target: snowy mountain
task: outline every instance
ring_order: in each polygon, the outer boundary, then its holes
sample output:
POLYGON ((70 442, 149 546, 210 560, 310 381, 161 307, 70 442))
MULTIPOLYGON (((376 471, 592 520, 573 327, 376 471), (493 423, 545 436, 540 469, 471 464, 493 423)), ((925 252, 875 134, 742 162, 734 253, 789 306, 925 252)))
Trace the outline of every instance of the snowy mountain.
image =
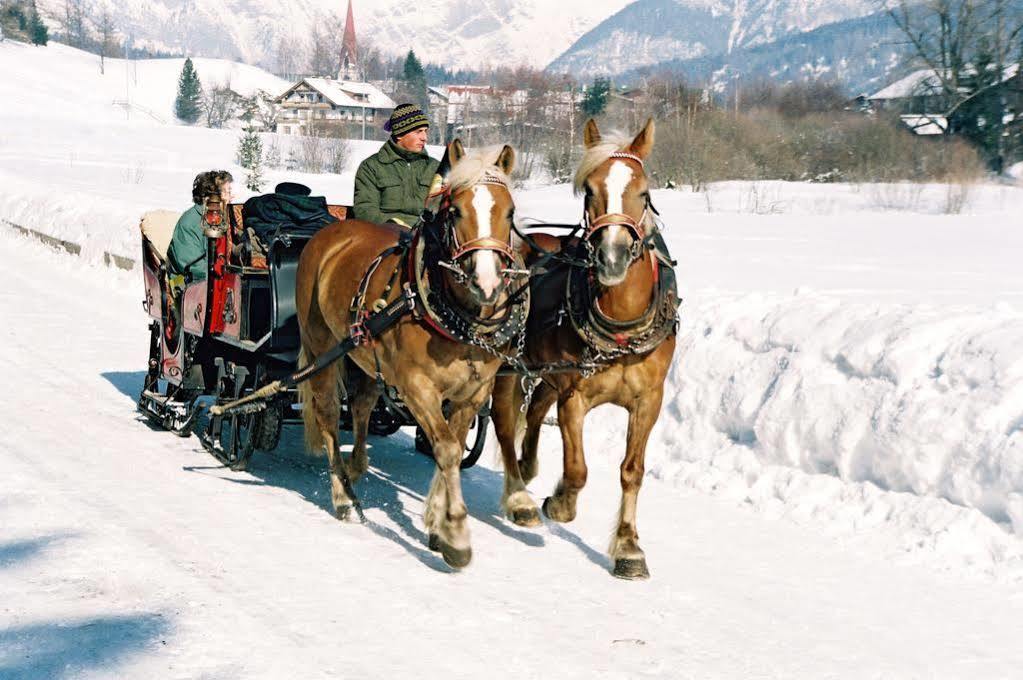
POLYGON ((733 53, 737 50, 771 42, 783 37, 808 31, 827 24, 869 14, 877 9, 871 0, 638 0, 597 25, 550 64, 549 69, 586 78, 596 75, 613 75, 635 68, 670 61, 733 53))
MULTIPOLYGON (((397 0, 353 1, 358 40, 365 46, 371 43, 387 53, 402 54, 411 48, 426 61, 457 68, 471 68, 489 64, 529 64, 540 68, 547 64, 591 28, 628 4, 628 0, 561 0, 558 4, 541 0, 421 0, 413 4, 397 0)), ((346 0, 119 0, 113 10, 119 33, 132 36, 139 44, 155 49, 211 57, 230 58, 273 68, 281 49, 301 53, 305 48, 302 42, 316 22, 323 26, 331 15, 343 16, 347 6, 346 0)), ((39 0, 45 14, 57 26, 64 11, 64 0, 39 0)), ((87 7, 100 6, 102 0, 84 0, 87 7)))
POLYGON ((622 83, 637 82, 647 73, 678 75, 688 82, 707 84, 717 90, 726 89, 735 77, 746 83, 764 80, 785 83, 810 78, 834 79, 843 84, 850 94, 871 93, 882 87, 901 70, 906 68, 907 49, 894 25, 886 15, 880 13, 824 25, 811 31, 786 36, 773 42, 695 58, 679 58, 618 73, 617 80, 622 83))

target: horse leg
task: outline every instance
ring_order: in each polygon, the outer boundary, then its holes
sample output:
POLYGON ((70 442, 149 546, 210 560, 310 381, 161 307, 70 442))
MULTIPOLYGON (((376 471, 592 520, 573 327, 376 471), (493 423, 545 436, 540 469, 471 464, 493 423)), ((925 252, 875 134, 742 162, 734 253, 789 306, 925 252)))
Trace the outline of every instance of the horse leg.
POLYGON ((368 428, 371 414, 379 398, 381 391, 378 383, 356 366, 352 365, 348 369, 349 379, 349 401, 348 406, 352 417, 353 433, 353 450, 347 466, 353 483, 368 469, 368 457, 366 451, 366 443, 368 435, 368 428))
POLYGON ((326 450, 329 463, 333 507, 337 518, 341 520, 348 519, 354 503, 345 490, 342 480, 346 472, 343 458, 338 445, 338 425, 340 414, 340 408, 338 398, 338 381, 343 372, 341 368, 330 367, 300 385, 303 397, 303 418, 305 422, 307 443, 312 452, 321 447, 326 450))
POLYGON ((636 513, 638 496, 645 470, 645 452, 648 438, 659 412, 662 399, 662 389, 655 389, 645 395, 629 406, 629 421, 626 454, 620 468, 622 495, 616 531, 611 542, 609 553, 614 565, 613 574, 618 577, 628 579, 644 579, 649 577, 645 556, 639 545, 639 539, 636 527, 636 513))
POLYGON ((538 526, 541 522, 539 510, 527 492, 519 468, 515 447, 521 416, 520 410, 523 398, 520 382, 515 376, 503 376, 496 379, 493 393, 491 415, 501 452, 504 470, 504 488, 501 501, 501 506, 507 518, 521 526, 538 526))
POLYGON ((545 500, 543 507, 544 514, 552 520, 560 522, 569 522, 575 518, 577 497, 587 480, 587 468, 584 457, 582 431, 583 420, 588 409, 588 405, 578 391, 573 392, 559 400, 558 407, 559 426, 562 434, 564 463, 563 475, 553 495, 545 500))
MULTIPOLYGON (((436 464, 436 469, 426 501, 424 517, 431 547, 439 550, 447 564, 457 569, 469 565, 472 555, 467 520, 467 510, 461 492, 459 465, 464 451, 464 433, 460 440, 442 413, 442 398, 430 380, 424 376, 408 380, 408 389, 402 391, 402 397, 431 442, 436 464)), ((478 403, 474 403, 470 415, 475 415, 482 403, 481 398, 478 403)), ((489 391, 482 391, 484 399, 489 391)))
POLYGON ((540 382, 536 387, 526 415, 526 428, 522 444, 522 457, 519 461, 519 469, 524 483, 528 485, 538 474, 538 443, 543 422, 550 408, 556 400, 558 395, 557 391, 546 382, 540 382))

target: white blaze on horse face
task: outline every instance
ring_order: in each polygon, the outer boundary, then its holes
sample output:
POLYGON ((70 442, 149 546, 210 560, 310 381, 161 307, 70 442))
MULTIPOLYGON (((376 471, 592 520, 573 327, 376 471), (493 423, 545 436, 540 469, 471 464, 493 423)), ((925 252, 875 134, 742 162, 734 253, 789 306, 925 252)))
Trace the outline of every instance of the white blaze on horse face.
MULTIPOLYGON (((624 193, 633 178, 633 169, 626 163, 622 161, 613 161, 605 180, 605 187, 607 198, 607 214, 622 214, 624 210, 624 193)), ((616 224, 609 226, 606 230, 604 238, 607 245, 613 244, 618 236, 621 226, 616 224)), ((609 250, 609 256, 613 258, 613 250, 609 250)))
MULTIPOLYGON (((501 283, 498 269, 497 254, 491 250, 477 250, 475 254, 475 269, 477 284, 486 296, 491 296, 501 283)), ((477 238, 486 238, 492 236, 492 221, 495 204, 490 185, 481 185, 474 188, 474 196, 472 204, 476 214, 478 229, 477 238)))

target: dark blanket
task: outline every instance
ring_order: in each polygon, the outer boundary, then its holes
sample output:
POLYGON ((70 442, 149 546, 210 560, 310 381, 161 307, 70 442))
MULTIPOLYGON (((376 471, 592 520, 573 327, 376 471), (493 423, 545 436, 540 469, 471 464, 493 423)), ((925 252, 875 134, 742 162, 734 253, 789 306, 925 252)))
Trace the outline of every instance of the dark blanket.
POLYGON ((267 244, 278 230, 283 231, 313 232, 337 220, 328 212, 326 198, 319 196, 299 196, 274 193, 249 198, 244 204, 242 212, 243 222, 247 235, 255 235, 263 244, 267 244))

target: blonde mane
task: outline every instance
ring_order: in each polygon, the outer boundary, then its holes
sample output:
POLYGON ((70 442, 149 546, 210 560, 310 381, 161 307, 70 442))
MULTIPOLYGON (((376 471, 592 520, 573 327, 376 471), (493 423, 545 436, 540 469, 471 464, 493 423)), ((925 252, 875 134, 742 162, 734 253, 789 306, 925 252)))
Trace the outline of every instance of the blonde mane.
POLYGON ((574 181, 574 192, 577 196, 583 192, 586 178, 602 164, 608 160, 613 153, 625 151, 629 148, 633 140, 631 136, 618 132, 613 132, 603 136, 600 142, 586 150, 575 174, 574 181))
POLYGON ((447 180, 450 190, 454 192, 471 187, 485 179, 498 181, 504 184, 510 191, 511 185, 510 178, 499 168, 495 165, 504 146, 496 146, 470 151, 453 166, 447 180))

